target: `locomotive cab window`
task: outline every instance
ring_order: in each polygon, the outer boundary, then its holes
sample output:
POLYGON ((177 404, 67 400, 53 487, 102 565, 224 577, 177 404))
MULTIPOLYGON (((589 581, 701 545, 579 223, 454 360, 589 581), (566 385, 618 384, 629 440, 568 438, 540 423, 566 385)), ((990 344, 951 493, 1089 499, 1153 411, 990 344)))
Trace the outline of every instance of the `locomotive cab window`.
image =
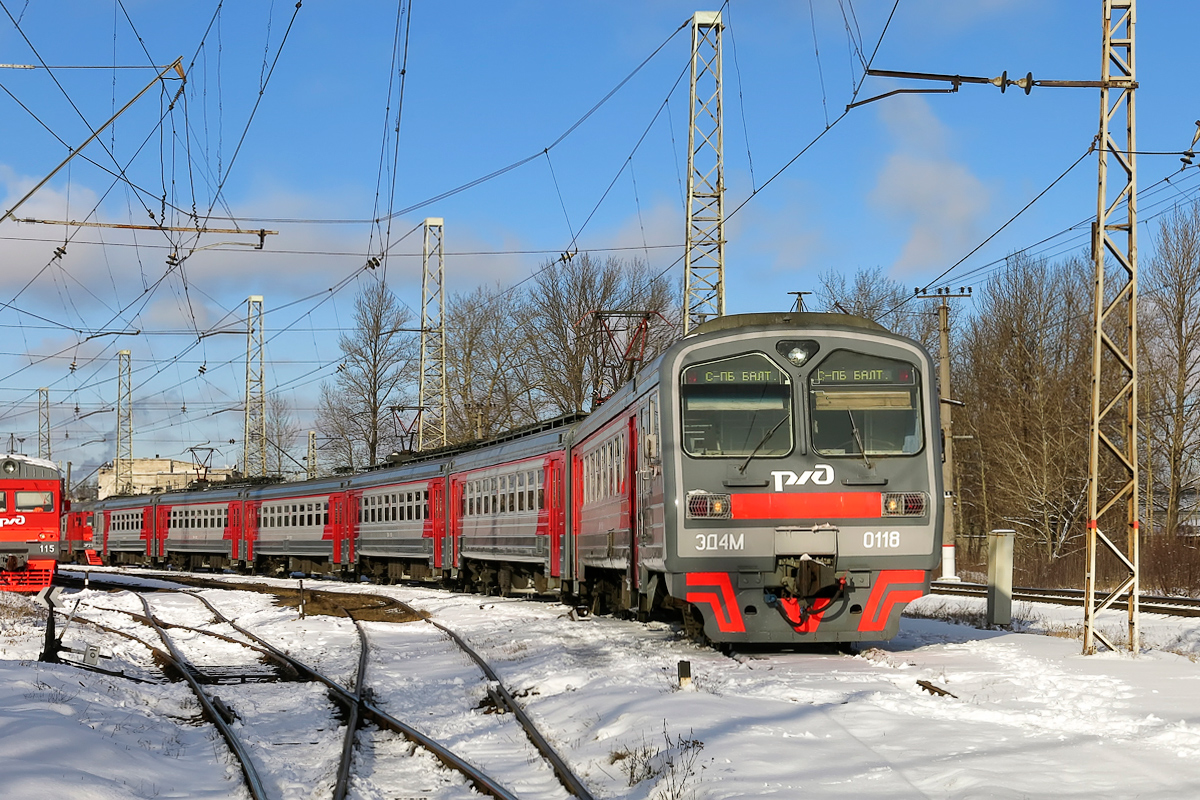
POLYGON ((748 354, 693 365, 684 369, 681 376, 682 438, 684 451, 692 457, 743 457, 754 453, 759 456, 785 456, 793 447, 792 400, 790 378, 771 359, 760 353, 748 354))
POLYGON ((15 491, 15 510, 19 512, 40 511, 54 511, 52 492, 32 491, 15 491))
POLYGON ((922 450, 924 435, 921 420, 920 376, 915 366, 906 362, 844 350, 832 353, 811 372, 808 379, 813 448, 822 455, 873 456, 912 455, 922 450))

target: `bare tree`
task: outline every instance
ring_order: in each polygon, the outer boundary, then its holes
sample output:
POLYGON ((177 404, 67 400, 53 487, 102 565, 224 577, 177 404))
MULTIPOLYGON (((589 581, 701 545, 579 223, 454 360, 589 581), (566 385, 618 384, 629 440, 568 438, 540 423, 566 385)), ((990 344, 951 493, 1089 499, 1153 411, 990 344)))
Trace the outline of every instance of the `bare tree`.
POLYGON ((1149 494, 1148 511, 1156 505, 1164 510, 1163 529, 1176 533, 1184 515, 1185 497, 1194 497, 1200 472, 1197 456, 1200 445, 1200 417, 1195 413, 1200 396, 1200 206, 1194 204, 1162 218, 1154 241, 1156 251, 1145 271, 1139 328, 1141 351, 1142 432, 1148 449, 1149 494))
POLYGON ((300 432, 300 424, 293 411, 290 401, 276 392, 270 392, 266 398, 266 433, 268 445, 268 465, 273 466, 272 473, 281 477, 286 472, 294 471, 299 467, 291 451, 296 446, 300 432))
MULTIPOLYGON (((526 315, 527 339, 531 355, 531 373, 528 377, 549 410, 561 414, 589 409, 600 387, 599 352, 602 343, 594 333, 589 317, 592 312, 608 310, 652 311, 669 321, 680 317, 679 299, 670 282, 639 260, 626 262, 612 257, 601 262, 585 253, 572 259, 543 267, 530 293, 530 312, 526 315)), ((646 358, 652 358, 678 336, 672 325, 659 322, 654 327, 646 358)))
POLYGON ((447 308, 447 377, 449 405, 448 438, 454 443, 487 437, 499 431, 537 421, 541 409, 530 379, 527 314, 528 302, 522 294, 498 286, 493 288, 479 287, 469 293, 452 297, 447 308))
POLYGON ((920 341, 932 350, 936 350, 936 322, 934 317, 926 313, 923 304, 915 302, 911 292, 897 281, 886 276, 880 266, 872 269, 858 269, 850 283, 843 273, 832 269, 820 274, 817 295, 817 307, 826 312, 851 314, 869 319, 894 332, 920 341))
POLYGON ((401 306, 389 288, 383 282, 372 282, 361 291, 355 302, 355 328, 338 339, 344 357, 332 384, 323 383, 319 402, 318 419, 323 431, 331 440, 335 463, 352 470, 377 464, 381 455, 391 451, 400 441, 388 406, 413 403, 418 340, 414 332, 405 329, 411 319, 411 313, 401 306))
POLYGON ((1088 419, 1090 403, 1090 264, 1080 257, 1053 264, 1019 254, 1009 258, 1004 267, 975 295, 976 314, 965 327, 956 368, 956 392, 967 404, 955 414, 956 428, 974 440, 957 450, 964 529, 979 534, 995 526, 1015 528, 1022 545, 1036 547, 1046 561, 1058 559, 1077 544, 1085 522, 1088 452, 1088 419))

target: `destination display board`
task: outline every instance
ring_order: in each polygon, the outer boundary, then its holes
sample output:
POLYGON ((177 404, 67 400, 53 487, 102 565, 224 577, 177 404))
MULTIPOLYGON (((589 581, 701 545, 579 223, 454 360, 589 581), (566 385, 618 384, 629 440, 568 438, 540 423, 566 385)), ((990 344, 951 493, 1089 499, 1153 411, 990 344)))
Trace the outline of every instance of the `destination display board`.
POLYGON ((752 353, 687 367, 683 372, 683 383, 689 385, 776 385, 789 383, 787 375, 775 365, 773 361, 761 354, 752 353))
POLYGON ((842 350, 831 354, 813 369, 809 376, 810 386, 913 386, 916 382, 916 368, 910 363, 842 350))

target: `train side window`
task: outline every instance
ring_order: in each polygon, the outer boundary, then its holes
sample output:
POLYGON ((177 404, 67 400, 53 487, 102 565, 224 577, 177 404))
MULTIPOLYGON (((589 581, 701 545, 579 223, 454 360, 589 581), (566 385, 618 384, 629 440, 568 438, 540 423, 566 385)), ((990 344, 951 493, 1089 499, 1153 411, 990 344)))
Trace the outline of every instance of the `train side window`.
POLYGON ((539 470, 537 474, 537 506, 538 510, 545 510, 544 480, 544 470, 539 470))
POLYGON ((508 476, 508 507, 510 512, 516 512, 516 480, 517 476, 515 474, 508 476))
POLYGON ((6 512, 7 510, 8 503, 7 501, 8 493, 0 490, 0 512, 6 512))

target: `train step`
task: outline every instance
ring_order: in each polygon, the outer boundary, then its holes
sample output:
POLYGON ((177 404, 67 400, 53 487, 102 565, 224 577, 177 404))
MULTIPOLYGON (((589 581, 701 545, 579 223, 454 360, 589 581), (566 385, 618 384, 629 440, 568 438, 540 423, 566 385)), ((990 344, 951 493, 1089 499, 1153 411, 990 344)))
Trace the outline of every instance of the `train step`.
POLYGON ((84 550, 87 563, 91 566, 102 566, 103 562, 95 550, 91 549, 84 550))

